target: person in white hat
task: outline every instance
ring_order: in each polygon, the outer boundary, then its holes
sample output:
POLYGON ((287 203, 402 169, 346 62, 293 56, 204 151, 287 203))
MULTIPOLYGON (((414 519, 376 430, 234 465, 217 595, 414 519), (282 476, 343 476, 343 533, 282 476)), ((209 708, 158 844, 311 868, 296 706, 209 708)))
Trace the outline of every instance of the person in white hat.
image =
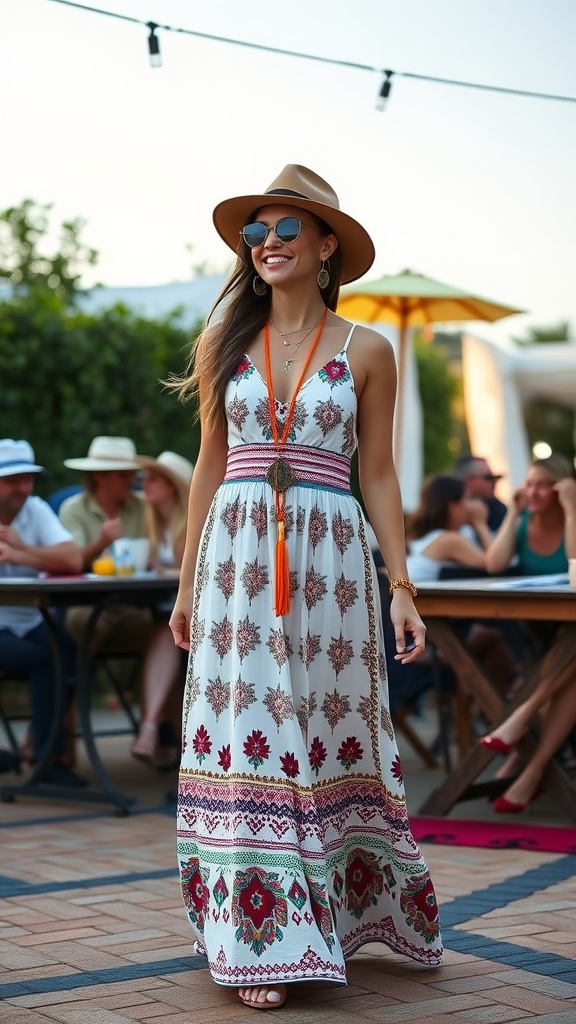
MULTIPOLYGON (((35 478, 44 468, 35 462, 33 450, 27 440, 0 439, 0 579, 37 576, 42 572, 56 574, 75 574, 81 571, 81 554, 69 531, 65 529, 47 503, 32 493, 35 478)), ((0 670, 13 678, 27 680, 31 697, 31 730, 32 760, 38 762, 45 756, 54 718, 57 682, 50 633, 39 610, 31 607, 0 607, 0 670)), ((54 760, 48 767, 41 781, 57 785, 78 787, 85 785, 85 781, 64 763, 65 738, 62 730, 56 745, 54 760)), ((69 676, 73 655, 62 636, 60 642, 61 653, 69 676)))
POLYGON ((144 535, 144 505, 141 498, 133 492, 135 473, 138 468, 137 454, 134 444, 129 438, 100 436, 91 441, 87 457, 71 458, 64 460, 64 466, 84 473, 85 491, 69 498, 62 504, 59 514, 61 520, 73 534, 77 542, 82 547, 84 569, 89 571, 94 560, 119 537, 138 537, 144 535))
MULTIPOLYGON (((132 747, 133 756, 158 768, 174 767, 179 752, 182 705, 182 690, 178 683, 183 678, 182 651, 175 646, 167 621, 174 605, 173 601, 155 608, 155 625, 147 649, 142 672, 140 729, 132 747)), ((184 551, 189 490, 193 472, 193 463, 173 451, 164 451, 156 459, 141 457, 138 461, 143 471, 142 484, 146 509, 146 518, 150 544, 150 565, 158 571, 177 575, 184 551)))
POLYGON ((399 663, 413 663, 424 650, 425 628, 412 602, 416 589, 407 576, 402 504, 391 452, 396 376, 392 346, 380 333, 345 322, 336 312, 340 285, 367 273, 375 254, 367 230, 341 209, 334 188, 306 166, 289 164, 266 190, 225 200, 213 212, 216 229, 238 259, 195 350, 193 371, 178 390, 182 396, 198 392, 202 438, 191 487, 186 545, 171 624, 176 644, 191 650, 185 695, 178 815, 178 848, 183 896, 190 921, 217 984, 235 986, 243 1004, 270 1011, 284 1004, 288 981, 346 982, 345 959, 365 943, 379 941, 429 967, 440 964, 442 956, 438 911, 428 870, 411 834, 388 700, 379 595, 362 511, 350 491, 350 460, 358 445, 361 492, 390 576, 390 611, 399 663))
MULTIPOLYGON (((71 533, 82 552, 83 569, 89 572, 94 561, 120 537, 134 538, 145 536, 145 503, 133 490, 136 471, 139 467, 135 444, 130 438, 118 436, 97 436, 92 440, 86 457, 77 457, 64 460, 64 466, 84 474, 85 490, 63 501, 59 511, 60 520, 71 533)), ((136 651, 144 651, 152 620, 148 609, 117 606, 102 613, 96 624, 92 646, 93 653, 103 647, 127 647, 136 651)), ((70 609, 66 615, 66 627, 77 643, 81 642, 92 608, 81 607, 70 609)))

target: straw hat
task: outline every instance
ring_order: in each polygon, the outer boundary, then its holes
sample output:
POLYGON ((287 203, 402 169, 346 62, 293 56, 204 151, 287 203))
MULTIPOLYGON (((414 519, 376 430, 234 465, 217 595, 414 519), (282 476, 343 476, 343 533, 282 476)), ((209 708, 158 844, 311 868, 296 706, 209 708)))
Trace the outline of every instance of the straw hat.
POLYGON ((87 457, 83 458, 73 458, 64 460, 64 465, 71 469, 87 471, 98 471, 133 470, 138 468, 136 449, 133 441, 126 437, 99 436, 94 438, 90 444, 87 457))
POLYGON ((31 473, 43 473, 44 467, 35 464, 34 450, 26 440, 0 439, 0 477, 5 477, 31 473))
POLYGON ((340 210, 337 194, 326 181, 304 166, 289 163, 263 193, 241 196, 221 201, 213 211, 213 220, 217 231, 229 247, 236 253, 239 249, 241 230, 253 212, 264 206, 274 204, 309 210, 327 223, 338 239, 342 257, 342 284, 350 282, 364 275, 373 263, 375 252, 371 238, 362 226, 354 219, 340 210))
POLYGON ((176 487, 187 492, 189 488, 194 467, 189 460, 171 451, 164 451, 156 459, 149 457, 138 457, 137 460, 140 468, 151 469, 167 478, 176 487))

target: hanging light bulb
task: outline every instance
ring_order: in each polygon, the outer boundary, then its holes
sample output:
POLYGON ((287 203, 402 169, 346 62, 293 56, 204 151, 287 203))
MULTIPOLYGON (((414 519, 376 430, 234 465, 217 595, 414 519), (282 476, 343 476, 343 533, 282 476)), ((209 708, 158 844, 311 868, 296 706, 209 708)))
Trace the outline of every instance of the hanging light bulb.
POLYGON ((158 26, 155 22, 148 22, 147 25, 150 30, 148 38, 148 44, 150 63, 151 67, 158 67, 162 66, 162 60, 160 52, 160 47, 159 40, 155 33, 158 26))
POLYGON ((376 109, 380 111, 384 111, 391 89, 391 79, 393 71, 389 70, 385 70, 384 73, 386 77, 383 82, 376 103, 376 109))

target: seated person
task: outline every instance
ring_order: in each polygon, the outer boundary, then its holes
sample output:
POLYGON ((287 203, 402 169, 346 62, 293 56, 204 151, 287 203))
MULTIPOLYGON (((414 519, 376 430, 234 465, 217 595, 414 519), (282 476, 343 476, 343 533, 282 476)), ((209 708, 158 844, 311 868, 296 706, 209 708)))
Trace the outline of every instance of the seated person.
MULTIPOLYGON (((81 554, 71 535, 63 526, 45 501, 32 495, 34 477, 44 469, 35 463, 33 450, 26 440, 1 439, 0 444, 0 578, 39 576, 40 572, 67 574, 78 573, 81 569, 81 554)), ((39 610, 32 607, 0 607, 0 669, 11 676, 27 680, 30 688, 32 759, 39 762, 45 756, 54 718, 57 680, 49 631, 39 610)), ((84 786, 84 780, 70 769, 62 760, 65 744, 63 730, 57 744, 55 758, 40 781, 63 786, 84 786)), ((61 650, 68 677, 73 653, 62 637, 61 650)))
MULTIPOLYGON (((132 755, 158 768, 176 766, 179 761, 182 708, 182 688, 177 684, 183 677, 183 651, 175 645, 168 623, 174 601, 155 609, 156 620, 144 661, 141 696, 142 707, 140 729, 132 748, 132 755), (172 743, 165 743, 162 734, 172 732, 172 743)), ((164 451, 157 460, 141 458, 139 462, 143 468, 143 489, 146 506, 146 522, 151 545, 150 565, 159 572, 173 573, 177 578, 183 555, 186 530, 188 495, 193 469, 192 463, 174 452, 164 451)))
MULTIPOLYGON (((487 554, 487 564, 491 572, 501 572, 516 556, 519 571, 527 575, 538 575, 567 571, 569 558, 576 558, 576 483, 570 462, 558 454, 545 459, 534 460, 528 469, 524 485, 516 490, 505 519, 487 554)), ((493 805, 496 812, 521 812, 536 793, 546 764, 562 745, 576 724, 576 663, 572 660, 556 678, 548 673, 544 661, 543 676, 535 692, 494 731, 481 739, 480 744, 504 754, 512 751, 515 743, 527 732, 534 715, 541 713, 540 735, 537 751, 508 789, 493 805)), ((515 776, 521 765, 519 757, 514 753, 500 773, 502 777, 515 776)))
POLYGON ((477 498, 467 498, 463 481, 455 477, 437 474, 429 477, 422 487, 418 508, 408 517, 406 532, 408 547, 408 573, 413 582, 438 579, 443 567, 462 566, 486 570, 485 552, 493 539, 487 525, 488 509, 484 502, 477 498), (460 531, 466 525, 472 526, 482 542, 481 549, 460 531))
MULTIPOLYGON (((145 537, 145 506, 143 500, 133 492, 135 473, 139 467, 134 444, 129 438, 100 436, 91 441, 87 457, 66 459, 64 463, 67 467, 84 473, 85 490, 64 501, 59 512, 60 521, 69 530, 82 552, 82 569, 89 572, 93 562, 119 537, 145 537)), ((125 648, 139 652, 145 651, 152 625, 151 610, 127 606, 114 605, 103 612, 97 620, 90 652, 95 653, 104 645, 106 649, 125 648)), ((66 628, 77 643, 81 643, 92 608, 79 607, 68 610, 65 621, 66 628)))
POLYGON ((515 491, 505 518, 496 536, 489 546, 486 562, 488 571, 496 574, 502 572, 516 559, 518 572, 524 575, 536 575, 567 572, 569 558, 576 558, 576 480, 569 460, 560 455, 554 454, 545 459, 534 459, 528 469, 524 484, 515 491))
MULTIPOLYGON (((409 576, 415 583, 440 579, 444 571, 458 567, 472 570, 471 575, 479 570, 486 571, 487 550, 493 539, 487 525, 488 507, 480 498, 467 498, 463 481, 455 477, 437 474, 429 477, 422 487, 418 508, 407 518, 406 534, 409 547, 407 561, 409 576), (483 547, 481 547, 462 532, 465 526, 472 526, 483 547)), ((500 624, 485 621, 462 624, 466 630, 466 642, 496 686, 504 693, 515 686, 520 672, 518 652, 514 650, 500 624)))
POLYGON ((497 531, 506 513, 506 505, 495 496, 495 484, 502 478, 500 474, 493 474, 486 459, 470 454, 459 457, 454 468, 454 475, 464 482, 466 498, 481 499, 488 508, 487 527, 493 535, 497 531))

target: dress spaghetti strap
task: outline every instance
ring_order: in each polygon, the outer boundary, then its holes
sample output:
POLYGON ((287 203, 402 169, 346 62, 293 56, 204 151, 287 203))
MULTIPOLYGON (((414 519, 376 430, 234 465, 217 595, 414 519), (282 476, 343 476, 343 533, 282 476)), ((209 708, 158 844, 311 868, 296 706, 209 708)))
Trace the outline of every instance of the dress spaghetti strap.
POLYGON ((357 325, 353 324, 351 327, 344 346, 342 350, 342 352, 346 353, 353 333, 357 325))

